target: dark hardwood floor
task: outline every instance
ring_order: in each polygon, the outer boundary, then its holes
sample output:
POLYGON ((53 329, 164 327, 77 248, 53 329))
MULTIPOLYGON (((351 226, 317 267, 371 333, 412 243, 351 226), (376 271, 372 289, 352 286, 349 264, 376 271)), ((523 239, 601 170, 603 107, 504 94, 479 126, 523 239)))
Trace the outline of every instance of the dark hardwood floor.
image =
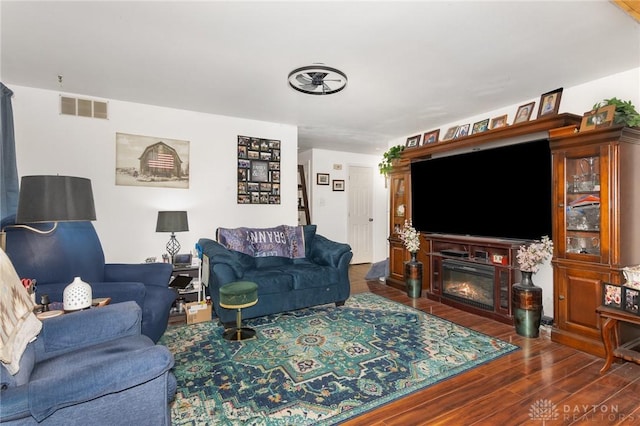
POLYGON ((378 281, 366 281, 364 277, 370 268, 369 263, 349 267, 353 294, 368 291, 517 345, 521 350, 444 381, 349 421, 344 425, 492 425, 640 425, 640 365, 628 362, 615 363, 607 373, 599 374, 605 360, 550 341, 548 328, 542 327, 540 338, 530 339, 516 335, 514 327, 481 317, 423 298, 411 299, 404 292, 378 281))

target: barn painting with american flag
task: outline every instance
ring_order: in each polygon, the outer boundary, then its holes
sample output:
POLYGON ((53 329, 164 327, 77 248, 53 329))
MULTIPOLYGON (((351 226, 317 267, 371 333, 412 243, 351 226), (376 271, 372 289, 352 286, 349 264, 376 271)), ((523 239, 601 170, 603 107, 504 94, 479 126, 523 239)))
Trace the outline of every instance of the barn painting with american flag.
POLYGON ((116 185, 122 185, 167 187, 176 188, 189 188, 189 141, 116 133, 116 185))

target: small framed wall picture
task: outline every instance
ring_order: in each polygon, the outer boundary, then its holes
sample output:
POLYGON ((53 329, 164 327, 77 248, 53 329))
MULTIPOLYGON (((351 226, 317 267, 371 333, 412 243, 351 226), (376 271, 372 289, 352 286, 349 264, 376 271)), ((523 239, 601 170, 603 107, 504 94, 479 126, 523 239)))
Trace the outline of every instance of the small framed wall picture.
POLYGON ((454 139, 457 138, 467 136, 469 133, 470 124, 467 124, 459 126, 454 135, 454 139))
POLYGON ((488 130, 489 126, 489 120, 488 118, 475 123, 474 124, 472 128, 472 134, 480 133, 485 131, 488 130))
POLYGON ((453 139, 456 133, 459 126, 452 126, 454 127, 450 127, 445 134, 442 140, 445 141, 453 139))
POLYGON ((495 129, 499 128, 504 127, 507 125, 507 120, 508 116, 506 113, 505 115, 499 116, 492 119, 491 118, 490 129, 495 129))
POLYGON ((317 173, 317 185, 329 185, 330 179, 330 175, 327 173, 317 173))
POLYGON ((333 188, 332 186, 333 191, 345 191, 345 181, 343 180, 333 180, 332 182, 333 186, 333 188))
POLYGON ((424 133, 423 138, 422 145, 438 142, 439 134, 439 129, 424 133))
POLYGON ((552 91, 542 94, 540 99, 538 113, 538 118, 549 115, 554 115, 558 113, 563 88, 559 88, 552 91))
POLYGON ((535 105, 535 102, 530 102, 530 103, 520 106, 517 111, 516 114, 514 121, 514 124, 525 122, 529 121, 532 114, 533 109, 535 105))
POLYGON ((415 136, 409 137, 406 142, 406 148, 411 148, 419 146, 420 142, 421 135, 417 135, 415 136))

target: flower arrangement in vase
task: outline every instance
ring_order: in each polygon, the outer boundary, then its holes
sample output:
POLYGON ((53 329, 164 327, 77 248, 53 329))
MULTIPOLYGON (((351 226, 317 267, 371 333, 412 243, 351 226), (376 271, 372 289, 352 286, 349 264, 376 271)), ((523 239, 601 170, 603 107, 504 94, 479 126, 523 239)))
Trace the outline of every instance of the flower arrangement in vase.
POLYGON ((529 272, 534 273, 538 271, 539 267, 553 252, 553 243, 548 236, 543 236, 541 240, 525 245, 520 246, 516 256, 521 272, 529 272))
POLYGON ((405 269, 404 273, 407 295, 412 298, 417 298, 421 296, 422 288, 422 263, 417 260, 417 255, 420 245, 419 234, 413 226, 410 220, 405 220, 404 225, 399 234, 400 239, 402 240, 405 247, 410 253, 411 257, 410 261, 405 262, 405 269))
POLYGON ((413 226, 410 220, 405 220, 404 225, 399 235, 400 238, 403 242, 406 249, 413 254, 419 250, 420 243, 419 238, 419 234, 413 226))

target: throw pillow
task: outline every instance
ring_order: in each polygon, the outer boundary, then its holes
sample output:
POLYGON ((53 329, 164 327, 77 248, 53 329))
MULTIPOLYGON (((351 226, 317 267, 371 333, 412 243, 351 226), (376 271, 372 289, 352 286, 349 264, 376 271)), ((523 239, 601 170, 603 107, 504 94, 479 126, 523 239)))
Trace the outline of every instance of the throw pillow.
POLYGON ((305 238, 302 226, 292 226, 282 225, 271 228, 250 228, 244 227, 232 229, 222 228, 218 228, 217 233, 217 242, 229 249, 237 251, 251 256, 258 257, 274 256, 287 257, 292 259, 305 257, 305 238))

